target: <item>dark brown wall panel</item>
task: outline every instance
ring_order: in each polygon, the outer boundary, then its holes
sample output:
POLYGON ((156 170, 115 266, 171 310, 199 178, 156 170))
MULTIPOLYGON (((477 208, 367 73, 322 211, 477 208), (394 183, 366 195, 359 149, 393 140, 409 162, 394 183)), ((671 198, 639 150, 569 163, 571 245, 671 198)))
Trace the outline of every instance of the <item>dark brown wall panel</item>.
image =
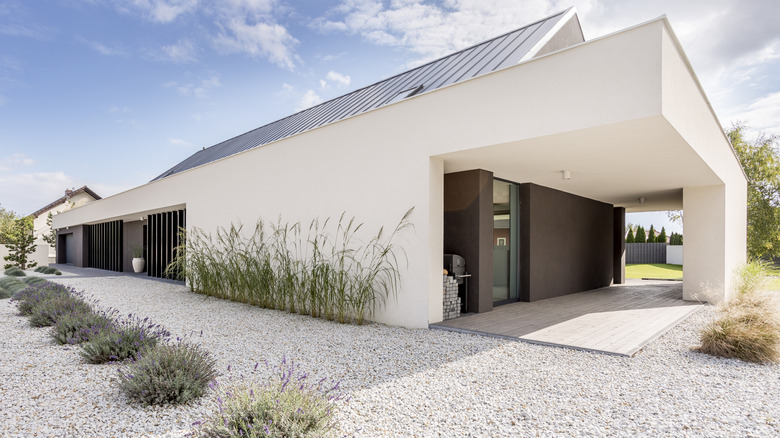
POLYGON ((444 253, 464 256, 467 272, 472 275, 468 283, 468 312, 484 312, 492 310, 493 268, 493 176, 491 172, 479 169, 467 171, 444 174, 444 253))
POLYGON ((522 301, 534 301, 609 286, 613 277, 613 219, 614 211, 612 205, 534 184, 522 184, 520 189, 521 199, 521 291, 520 296, 522 301))

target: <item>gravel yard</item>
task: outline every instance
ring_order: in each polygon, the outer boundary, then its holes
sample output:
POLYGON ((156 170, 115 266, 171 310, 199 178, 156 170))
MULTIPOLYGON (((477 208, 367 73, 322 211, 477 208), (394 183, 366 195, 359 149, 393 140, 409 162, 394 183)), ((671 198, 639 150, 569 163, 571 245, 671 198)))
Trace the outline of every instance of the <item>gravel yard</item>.
MULTIPOLYGON (((128 276, 87 277, 65 276, 48 278, 86 292, 104 306, 150 318, 168 328, 176 336, 190 335, 216 356, 225 378, 263 378, 268 374, 263 365, 251 372, 257 362, 279 363, 284 355, 317 377, 339 378, 352 399, 341 406, 338 416, 344 434, 364 437, 493 436, 780 436, 780 365, 756 365, 708 357, 688 350, 697 343, 698 330, 712 315, 712 308, 705 308, 630 358, 625 358, 434 330, 414 330, 377 325, 351 326, 191 294, 182 285, 128 276)), ((77 347, 57 346, 48 338, 47 329, 31 329, 8 300, 0 300, 0 437, 60 436, 113 437, 130 436, 185 436, 193 422, 202 419, 216 408, 212 395, 184 407, 149 408, 128 404, 114 384, 117 365, 86 365, 80 361, 77 347)))

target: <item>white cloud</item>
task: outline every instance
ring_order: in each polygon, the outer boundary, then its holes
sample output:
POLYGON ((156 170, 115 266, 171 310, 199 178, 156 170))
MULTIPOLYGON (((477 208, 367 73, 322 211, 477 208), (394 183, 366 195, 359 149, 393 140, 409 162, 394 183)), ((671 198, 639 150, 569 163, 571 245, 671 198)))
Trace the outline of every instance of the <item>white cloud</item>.
POLYGON ((308 90, 302 97, 299 102, 297 107, 296 107, 295 111, 300 111, 309 108, 318 104, 322 102, 322 98, 313 90, 308 90))
POLYGON ((164 84, 164 87, 173 89, 182 96, 188 97, 205 98, 208 94, 209 90, 223 86, 217 76, 211 76, 196 82, 191 82, 183 83, 176 81, 170 81, 164 84))
MULTIPOLYGON (((759 132, 766 132, 780 134, 780 130, 778 126, 778 121, 780 121, 780 90, 733 108, 731 112, 724 115, 723 121, 734 122, 742 121, 746 123, 751 134, 755 135, 759 132)), ((724 123, 724 127, 728 129, 731 125, 728 123, 724 123)))
POLYGON ((32 165, 36 161, 28 157, 21 153, 15 153, 11 155, 4 158, 0 161, 0 171, 8 171, 17 170, 21 167, 26 167, 32 165))
POLYGON ((366 40, 375 44, 402 48, 417 54, 418 58, 412 62, 417 63, 448 54, 454 51, 495 36, 567 7, 556 2, 540 0, 519 2, 515 0, 446 0, 439 4, 429 4, 419 0, 393 1, 386 5, 382 1, 362 0, 347 0, 329 12, 332 19, 317 19, 314 24, 324 32, 337 31, 360 35, 366 40))
POLYGON ((326 76, 327 81, 335 82, 340 87, 349 85, 351 81, 351 76, 341 74, 334 71, 329 71, 326 76))
POLYGON ((199 4, 198 0, 125 0, 116 4, 120 11, 131 13, 132 12, 140 12, 144 18, 155 22, 164 23, 168 23, 173 21, 180 15, 193 10, 199 4))
POLYGON ((161 59, 177 63, 182 63, 191 62, 196 60, 197 47, 190 39, 179 39, 176 43, 164 46, 161 49, 161 59))
POLYGON ((99 42, 86 39, 81 37, 77 37, 78 41, 86 45, 95 51, 102 55, 108 56, 125 55, 125 51, 118 47, 111 47, 99 42))
POLYGON ((19 214, 29 214, 61 197, 65 188, 76 186, 74 180, 63 172, 22 172, 0 173, 0 196, 3 200, 3 205, 19 214))
POLYGON ((175 138, 169 138, 168 141, 170 144, 175 146, 180 147, 190 148, 194 146, 193 144, 184 140, 179 139, 175 138))
POLYGON ((261 22, 250 24, 239 18, 234 18, 222 25, 222 30, 213 41, 216 48, 226 53, 245 53, 252 57, 262 57, 283 68, 293 70, 299 59, 293 52, 293 48, 299 41, 292 37, 284 26, 274 23, 261 22))

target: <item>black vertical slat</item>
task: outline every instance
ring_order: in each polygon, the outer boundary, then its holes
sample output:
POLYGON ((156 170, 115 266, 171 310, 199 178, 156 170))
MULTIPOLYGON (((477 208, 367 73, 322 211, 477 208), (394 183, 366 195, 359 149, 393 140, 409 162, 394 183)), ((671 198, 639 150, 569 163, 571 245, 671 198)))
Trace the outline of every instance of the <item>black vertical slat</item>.
POLYGON ((149 241, 151 258, 150 261, 150 271, 152 276, 157 277, 156 265, 157 261, 157 257, 158 243, 156 234, 157 230, 157 213, 149 216, 150 239, 149 241))

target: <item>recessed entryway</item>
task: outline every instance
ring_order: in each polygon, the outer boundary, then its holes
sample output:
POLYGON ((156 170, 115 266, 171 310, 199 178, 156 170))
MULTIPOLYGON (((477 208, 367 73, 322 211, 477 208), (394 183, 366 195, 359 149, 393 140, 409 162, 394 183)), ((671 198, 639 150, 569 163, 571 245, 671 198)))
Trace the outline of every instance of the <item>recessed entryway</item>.
POLYGON ((682 300, 682 282, 653 282, 630 280, 627 284, 614 286, 532 302, 516 302, 497 307, 491 313, 473 314, 431 325, 431 328, 510 338, 530 342, 626 356, 632 356, 643 347, 701 308, 702 304, 682 300))

